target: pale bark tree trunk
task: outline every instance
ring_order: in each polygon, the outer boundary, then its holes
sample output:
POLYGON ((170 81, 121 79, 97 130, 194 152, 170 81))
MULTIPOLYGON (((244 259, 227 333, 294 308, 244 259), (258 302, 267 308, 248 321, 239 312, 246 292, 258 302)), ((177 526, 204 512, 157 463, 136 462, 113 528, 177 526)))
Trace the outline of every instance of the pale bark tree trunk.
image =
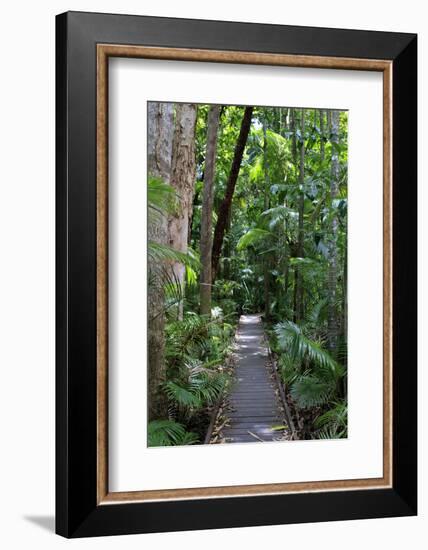
POLYGON ((333 211, 331 222, 331 235, 329 241, 329 248, 328 297, 328 339, 330 352, 335 356, 337 349, 337 345, 338 327, 336 305, 337 265, 337 244, 338 222, 332 202, 337 198, 339 187, 339 154, 336 146, 339 142, 339 111, 332 111, 331 116, 331 139, 332 147, 331 168, 330 191, 330 200, 333 211))
POLYGON ((214 194, 215 164, 220 110, 220 106, 216 105, 212 105, 209 110, 208 119, 206 152, 203 194, 202 204, 201 225, 200 251, 201 261, 200 292, 200 314, 211 316, 211 296, 212 274, 212 217, 214 194))
MULTIPOLYGON (((301 187, 299 197, 298 224, 298 231, 297 254, 298 258, 303 258, 304 254, 304 190, 305 150, 304 136, 305 130, 305 112, 302 108, 301 115, 301 137, 300 154, 299 177, 299 184, 301 187)), ((298 265, 296 273, 296 307, 295 316, 296 322, 302 321, 304 316, 303 299, 303 265, 298 265)))
POLYGON ((296 165, 297 161, 297 153, 296 132, 296 117, 295 110, 293 107, 291 110, 291 121, 290 123, 292 135, 292 152, 293 164, 296 165))
MULTIPOLYGON (((296 136, 297 132, 296 121, 296 113, 293 107, 290 114, 290 127, 292 135, 292 158, 294 167, 297 169, 297 140, 296 136)), ((296 322, 297 318, 297 266, 294 267, 293 296, 293 300, 292 304, 293 308, 293 321, 296 322)), ((297 246, 295 249, 293 244, 292 256, 297 253, 297 246)))
MULTIPOLYGON (((149 273, 154 274, 154 284, 149 288, 148 297, 148 352, 149 420, 167 417, 167 401, 161 390, 161 385, 165 382, 166 374, 165 360, 164 311, 164 292, 162 282, 159 276, 161 266, 149 265, 149 273)), ((148 175, 161 178, 165 183, 169 183, 170 179, 173 127, 173 103, 160 103, 150 102, 148 106, 148 175)), ((153 220, 149 220, 148 227, 148 237, 150 241, 162 244, 167 244, 167 216, 159 216, 153 220)))
MULTIPOLYGON (((168 239, 170 248, 186 254, 188 246, 189 223, 192 215, 196 170, 195 147, 195 132, 197 108, 195 104, 176 104, 175 115, 175 126, 172 155, 172 162, 170 184, 175 189, 178 199, 174 212, 169 215, 168 224, 168 239)), ((175 283, 181 287, 181 296, 184 297, 185 266, 178 262, 173 264, 172 269, 175 283)), ((178 305, 178 317, 181 321, 183 317, 183 299, 178 305)))
POLYGON ((288 296, 289 276, 289 258, 288 253, 285 259, 284 274, 284 302, 286 307, 288 308, 288 296))
MULTIPOLYGON (((268 193, 269 189, 268 163, 267 156, 267 134, 266 123, 267 122, 263 121, 263 134, 264 138, 263 151, 264 184, 264 210, 266 211, 269 207, 269 197, 268 193)), ((269 263, 269 259, 266 254, 263 257, 263 269, 264 289, 264 293, 265 319, 269 321, 270 315, 270 283, 269 270, 270 266, 269 263)))
POLYGON ((327 110, 327 135, 330 136, 331 130, 331 120, 332 112, 331 110, 327 110))
POLYGON ((227 224, 229 219, 233 196, 241 165, 244 152, 250 130, 253 107, 246 107, 242 121, 239 135, 236 144, 232 163, 226 187, 225 195, 218 211, 218 220, 215 228, 212 253, 212 280, 214 281, 217 273, 220 256, 227 224))
POLYGON ((342 333, 345 340, 347 339, 347 334, 348 314, 347 307, 348 309, 347 286, 347 243, 345 243, 345 247, 343 264, 343 312, 342 329, 342 333))

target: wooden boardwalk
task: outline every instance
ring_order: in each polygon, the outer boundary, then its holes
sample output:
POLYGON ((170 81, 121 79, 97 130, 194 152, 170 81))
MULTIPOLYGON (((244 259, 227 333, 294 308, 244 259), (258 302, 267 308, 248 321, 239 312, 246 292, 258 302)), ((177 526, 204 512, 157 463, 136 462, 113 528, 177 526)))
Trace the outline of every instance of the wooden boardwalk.
POLYGON ((275 390, 275 382, 271 378, 267 365, 268 354, 263 342, 263 328, 259 315, 241 315, 236 338, 237 348, 236 352, 237 360, 235 371, 235 382, 228 398, 228 405, 226 414, 229 419, 228 425, 221 431, 226 443, 237 443, 263 441, 271 441, 285 438, 286 434, 282 431, 272 430, 272 426, 284 426, 284 414, 275 390))

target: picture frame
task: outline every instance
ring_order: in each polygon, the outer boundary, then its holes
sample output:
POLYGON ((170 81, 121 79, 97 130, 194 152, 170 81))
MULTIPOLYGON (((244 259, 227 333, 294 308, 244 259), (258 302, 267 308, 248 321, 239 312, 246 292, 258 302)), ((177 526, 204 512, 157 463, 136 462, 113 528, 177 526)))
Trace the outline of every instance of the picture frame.
POLYGON ((417 35, 410 34, 87 13, 67 12, 56 17, 56 432, 56 533, 66 537, 78 537, 342 520, 415 515, 417 511, 416 246, 417 35), (154 491, 151 495, 138 491, 116 494, 108 490, 108 320, 107 215, 108 147, 108 60, 112 57, 124 57, 240 64, 370 71, 383 72, 383 353, 383 478, 279 484, 154 491))

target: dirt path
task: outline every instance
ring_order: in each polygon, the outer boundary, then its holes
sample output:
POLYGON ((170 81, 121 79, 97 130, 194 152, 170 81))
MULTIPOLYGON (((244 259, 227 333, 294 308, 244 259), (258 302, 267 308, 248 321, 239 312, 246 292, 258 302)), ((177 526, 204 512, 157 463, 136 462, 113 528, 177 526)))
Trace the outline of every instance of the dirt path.
POLYGON ((237 348, 236 352, 237 360, 235 371, 235 383, 229 395, 229 405, 227 415, 229 419, 229 425, 222 430, 226 443, 234 443, 264 441, 272 441, 276 439, 281 439, 285 436, 282 431, 272 430, 272 426, 284 426, 284 415, 275 391, 275 383, 271 378, 267 365, 268 356, 266 348, 263 343, 264 334, 260 315, 241 315, 236 340, 237 348))

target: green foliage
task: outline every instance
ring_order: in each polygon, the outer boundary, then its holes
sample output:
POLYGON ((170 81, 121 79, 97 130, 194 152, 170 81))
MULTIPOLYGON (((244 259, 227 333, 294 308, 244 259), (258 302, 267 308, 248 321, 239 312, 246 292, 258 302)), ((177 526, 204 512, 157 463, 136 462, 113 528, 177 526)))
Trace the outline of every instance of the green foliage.
POLYGON ((261 213, 261 218, 265 217, 269 220, 268 222, 269 230, 273 231, 276 229, 283 229, 284 223, 292 223, 296 221, 298 217, 298 212, 294 210, 283 204, 280 204, 261 213))
POLYGON ((181 424, 172 420, 155 420, 148 423, 148 447, 181 445, 188 445, 198 443, 198 437, 196 433, 186 431, 185 427, 181 424))
POLYGON ((191 251, 184 253, 176 250, 166 245, 151 241, 149 245, 148 252, 149 260, 155 263, 163 262, 180 263, 195 270, 200 268, 199 258, 191 251))
MULTIPOLYGON (((148 284, 150 291, 154 292, 159 288, 166 299, 165 311, 184 300, 183 286, 176 276, 172 266, 176 263, 185 265, 188 280, 197 278, 196 273, 200 266, 199 257, 190 249, 186 254, 161 243, 149 240, 148 245, 148 284)), ((148 224, 160 225, 162 217, 174 210, 177 198, 173 188, 165 183, 159 178, 149 176, 147 185, 149 216, 148 224)))
POLYGON ((275 332, 280 348, 288 353, 293 359, 298 360, 302 363, 307 359, 311 361, 317 366, 330 373, 335 378, 340 377, 343 373, 343 369, 319 343, 312 340, 305 336, 301 328, 291 321, 286 321, 278 324, 274 327, 275 332))
MULTIPOLYGON (((320 342, 316 342, 305 335, 303 329, 291 321, 276 324, 274 330, 275 340, 280 354, 279 359, 279 368, 281 377, 285 385, 290 389, 290 393, 299 408, 306 409, 328 405, 336 396, 339 383, 345 373, 343 368, 322 346, 320 342)), ((336 429, 336 424, 329 423, 334 414, 319 417, 317 428, 324 426, 325 430, 318 433, 319 438, 329 430, 336 429)), ((316 317, 320 314, 323 304, 318 303, 316 317)), ((337 433, 341 433, 338 428, 337 433)))
POLYGON ((209 319, 191 312, 186 312, 183 319, 168 322, 166 329, 167 380, 163 386, 163 390, 168 400, 169 405, 170 417, 186 426, 191 425, 206 409, 216 403, 227 387, 230 377, 225 371, 224 364, 234 332, 234 327, 226 322, 221 308, 217 307, 213 309, 213 317, 209 319))
MULTIPOLYGON (((204 184, 208 105, 199 105, 195 137, 197 169, 187 254, 178 253, 167 246, 149 242, 149 285, 162 287, 166 316, 165 336, 167 381, 162 388, 169 402, 169 421, 182 426, 186 433, 197 433, 203 439, 203 431, 197 422, 228 384, 224 369, 239 315, 244 312, 259 313, 267 309, 270 315, 268 328, 272 328, 271 346, 277 355, 280 374, 297 407, 316 418, 311 435, 315 437, 346 437, 347 406, 344 394, 347 359, 346 311, 347 275, 347 111, 339 112, 339 143, 331 140, 331 113, 314 109, 304 109, 305 128, 301 127, 301 109, 254 107, 251 127, 234 193, 216 280, 212 287, 212 309, 210 318, 199 316, 199 257, 202 197, 204 184), (330 339, 328 319, 333 307, 339 332, 334 355, 328 352, 330 339), (334 299, 329 296, 329 274, 332 250, 336 252, 336 267, 334 299), (339 160, 338 190, 333 197, 331 190, 333 156, 339 160), (297 310, 296 287, 299 276, 303 287, 303 319, 297 310), (178 282, 171 268, 176 262, 185 265, 185 283, 178 282), (304 181, 300 177, 300 146, 304 147, 304 181), (332 221, 337 222, 336 234, 332 232, 332 221), (303 247, 298 246, 303 233, 303 247)), ((218 220, 244 111, 244 106, 222 106, 216 156, 213 227, 218 220)), ((157 178, 148 177, 149 223, 155 223, 175 210, 178 199, 173 189, 157 178)), ((183 444, 187 435, 174 438, 170 433, 167 444, 183 444)))
POLYGON ((201 366, 192 367, 188 366, 188 376, 180 383, 169 381, 165 383, 165 391, 170 401, 182 408, 191 413, 196 409, 200 409, 208 405, 211 405, 217 401, 224 390, 226 384, 228 379, 223 373, 215 371, 209 368, 205 368, 201 366))
POLYGON ((299 375, 299 367, 300 363, 296 362, 289 354, 284 354, 279 356, 279 366, 281 378, 287 387, 291 385, 295 381, 296 381, 299 375))
POLYGON ((342 401, 336 402, 333 407, 322 414, 316 419, 314 424, 316 428, 320 429, 318 437, 327 439, 342 438, 347 438, 348 405, 343 399, 342 401))
POLYGON ((149 211, 149 218, 155 216, 155 220, 158 215, 164 216, 166 213, 173 212, 176 204, 177 198, 174 188, 167 184, 160 178, 149 175, 147 186, 147 199, 149 211))
POLYGON ((240 251, 250 246, 254 246, 265 240, 270 237, 274 237, 272 233, 266 230, 258 228, 252 228, 247 231, 239 240, 236 247, 238 251, 240 251))
POLYGON ((327 316, 328 302, 327 298, 323 298, 314 305, 312 310, 308 316, 308 323, 310 323, 312 327, 321 327, 327 320, 327 316))
POLYGON ((300 408, 309 408, 325 404, 328 402, 334 391, 335 387, 331 380, 326 381, 315 376, 308 374, 297 378, 297 380, 292 384, 290 392, 300 408))
POLYGON ((177 305, 183 301, 185 297, 182 283, 177 277, 173 268, 175 263, 179 263, 184 264, 188 279, 194 278, 196 281, 196 271, 199 267, 199 259, 190 250, 187 254, 177 251, 170 247, 153 241, 149 241, 148 246, 148 258, 149 262, 148 285, 151 291, 160 287, 165 297, 165 306, 164 311, 166 312, 172 307, 177 305))

